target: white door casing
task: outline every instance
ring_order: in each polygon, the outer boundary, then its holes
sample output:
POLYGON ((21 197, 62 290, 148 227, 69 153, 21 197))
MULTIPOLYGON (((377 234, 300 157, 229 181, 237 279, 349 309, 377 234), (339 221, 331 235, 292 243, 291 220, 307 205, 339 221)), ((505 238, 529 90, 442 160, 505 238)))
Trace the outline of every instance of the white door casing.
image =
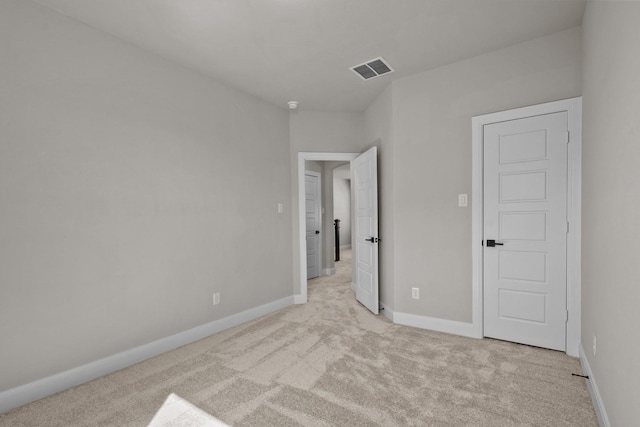
POLYGON ((484 125, 484 336, 564 351, 566 344, 566 263, 567 219, 567 155, 568 145, 567 112, 549 114, 484 125))
POLYGON ((321 193, 320 174, 312 171, 305 171, 305 217, 306 239, 307 278, 308 279, 314 278, 320 276, 321 262, 320 237, 321 227, 321 193))
POLYGON ((377 190, 377 148, 373 147, 356 158, 352 163, 354 182, 354 210, 355 214, 354 223, 355 234, 354 255, 354 279, 356 290, 356 299, 375 314, 379 314, 378 263, 378 213, 377 190))

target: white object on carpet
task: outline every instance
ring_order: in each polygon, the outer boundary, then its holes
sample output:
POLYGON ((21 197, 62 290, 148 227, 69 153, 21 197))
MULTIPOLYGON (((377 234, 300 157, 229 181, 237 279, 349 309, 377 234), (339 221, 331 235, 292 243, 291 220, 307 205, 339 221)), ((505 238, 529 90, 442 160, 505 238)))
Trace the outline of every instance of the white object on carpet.
POLYGON ((173 393, 171 393, 148 425, 148 427, 188 427, 195 426, 218 427, 229 427, 228 425, 207 413, 173 393))

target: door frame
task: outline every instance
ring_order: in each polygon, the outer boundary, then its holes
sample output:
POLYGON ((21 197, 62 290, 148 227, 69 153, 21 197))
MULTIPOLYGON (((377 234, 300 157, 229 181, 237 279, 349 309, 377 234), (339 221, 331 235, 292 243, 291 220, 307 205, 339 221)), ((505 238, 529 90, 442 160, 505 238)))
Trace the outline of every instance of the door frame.
POLYGON ((579 357, 581 325, 581 181, 582 171, 581 167, 582 151, 582 96, 472 117, 472 249, 472 315, 473 335, 477 338, 484 338, 483 311, 483 249, 482 245, 483 235, 483 176, 484 172, 483 157, 484 150, 483 137, 483 127, 489 124, 534 116, 566 111, 568 116, 568 128, 569 132, 568 157, 567 217, 569 222, 569 231, 567 235, 567 302, 568 320, 566 326, 566 353, 571 356, 579 357))
MULTIPOLYGON (((317 178, 317 198, 318 196, 317 205, 317 211, 318 225, 321 231, 320 237, 318 239, 317 250, 318 272, 318 277, 322 276, 322 259, 323 249, 322 240, 324 235, 323 230, 323 222, 324 220, 322 212, 322 175, 321 173, 309 170, 305 170, 305 177, 308 175, 317 178)), ((305 208, 305 215, 303 216, 305 225, 305 250, 306 248, 306 205, 305 208)), ((304 197, 306 202, 306 178, 303 185, 305 186, 304 197)), ((305 264, 306 262, 306 251, 305 253, 305 264)))
POLYGON ((298 213, 299 267, 299 285, 300 293, 294 296, 294 304, 304 304, 308 301, 306 270, 306 237, 305 204, 305 161, 351 161, 357 157, 360 153, 333 153, 311 152, 298 152, 298 213))

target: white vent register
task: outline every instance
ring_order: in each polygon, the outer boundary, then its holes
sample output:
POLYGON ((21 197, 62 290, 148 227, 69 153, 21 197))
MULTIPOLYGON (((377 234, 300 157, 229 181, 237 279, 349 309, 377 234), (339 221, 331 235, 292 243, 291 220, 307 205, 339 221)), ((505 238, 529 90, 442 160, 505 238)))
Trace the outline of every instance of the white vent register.
POLYGON ((395 71, 382 57, 378 57, 361 64, 355 66, 350 68, 351 72, 352 71, 364 80, 368 80, 395 71))

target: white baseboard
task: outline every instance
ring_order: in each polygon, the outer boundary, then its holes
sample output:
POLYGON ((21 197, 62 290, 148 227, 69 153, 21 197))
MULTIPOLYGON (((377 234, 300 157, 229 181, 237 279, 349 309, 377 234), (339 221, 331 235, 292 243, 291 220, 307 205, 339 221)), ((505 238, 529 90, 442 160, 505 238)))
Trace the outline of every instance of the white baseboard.
POLYGON ((0 392, 0 413, 4 412, 116 371, 182 346, 196 341, 286 307, 292 305, 295 300, 294 296, 290 296, 187 330, 104 358, 54 375, 4 391, 0 392))
POLYGON ((352 282, 351 285, 351 289, 355 294, 356 290, 356 283, 352 282))
POLYGON ((293 299, 294 304, 306 304, 307 302, 307 297, 300 294, 297 294, 293 296, 294 300, 293 299))
POLYGON ((321 274, 323 276, 327 276, 332 275, 336 273, 336 269, 334 268, 324 268, 326 269, 322 269, 321 274))
POLYGON ((431 330, 474 338, 478 338, 472 323, 468 323, 417 315, 399 312, 395 312, 393 315, 393 319, 394 323, 431 330))
POLYGON ((609 421, 607 413, 594 377, 584 351, 582 344, 581 342, 579 345, 579 356, 583 372, 583 373, 590 378, 585 380, 590 393, 599 424, 602 427, 610 427, 611 425, 609 421))
POLYGON ((340 249, 342 250, 343 249, 351 249, 352 245, 351 244, 348 244, 344 245, 340 245, 340 249))
POLYGON ((394 322, 394 312, 392 309, 381 302, 380 303, 381 310, 380 313, 382 314, 386 317, 393 322, 394 322))

